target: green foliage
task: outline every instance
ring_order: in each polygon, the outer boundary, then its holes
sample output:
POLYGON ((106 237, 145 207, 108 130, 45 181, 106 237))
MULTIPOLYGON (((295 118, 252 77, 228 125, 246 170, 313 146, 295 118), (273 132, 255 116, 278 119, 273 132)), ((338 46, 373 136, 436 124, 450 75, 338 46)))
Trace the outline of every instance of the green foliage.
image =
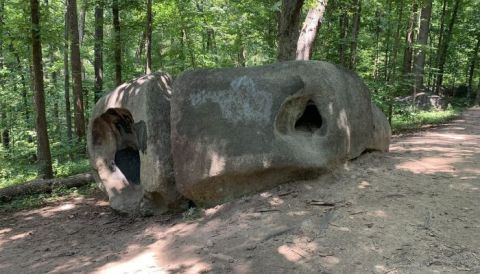
MULTIPOLYGON (((278 21, 282 0, 246 0, 242 1, 222 0, 164 0, 153 2, 153 23, 152 38, 153 68, 177 75, 186 70, 197 68, 252 66, 276 62, 278 21), (245 53, 245 61, 240 58, 245 53)), ((420 126, 425 123, 434 123, 444 121, 472 102, 466 99, 452 103, 453 108, 443 112, 428 113, 418 112, 395 105, 394 97, 410 95, 412 91, 412 80, 410 74, 403 75, 402 69, 406 44, 405 36, 414 3, 421 3, 413 0, 396 1, 373 0, 369 1, 329 1, 314 47, 313 59, 340 63, 340 47, 345 50, 344 66, 348 66, 348 59, 353 50, 352 21, 356 10, 355 3, 362 2, 360 31, 357 41, 355 71, 362 77, 372 93, 373 99, 386 114, 393 108, 393 126, 395 130, 420 126), (346 19, 345 36, 341 35, 342 29, 340 22, 342 18, 346 19)), ((37 176, 35 165, 36 142, 31 82, 30 8, 27 0, 9 0, 4 2, 3 23, 0 27, 0 60, 0 130, 8 130, 10 137, 10 149, 0 148, 0 188, 33 179, 37 176)), ((40 21, 42 40, 48 128, 54 168, 56 176, 66 176, 88 170, 88 164, 81 152, 85 144, 68 141, 63 79, 64 27, 65 0, 40 1, 41 16, 40 21)), ((444 87, 455 87, 467 83, 470 66, 474 60, 477 67, 480 62, 474 51, 476 40, 480 31, 480 1, 462 0, 445 66, 444 87)), ((145 61, 144 38, 146 14, 146 1, 142 0, 120 1, 120 13, 123 79, 127 81, 143 74, 145 61)), ((85 35, 80 47, 83 66, 83 79, 85 106, 85 114, 88 119, 94 104, 94 8, 96 0, 80 0, 78 4, 78 13, 85 11, 85 35)), ((425 84, 431 87, 438 73, 437 57, 439 40, 442 35, 440 28, 443 0, 434 0, 429 40, 427 46, 421 47, 426 51, 425 84)), ((115 87, 114 46, 111 1, 104 1, 104 95, 115 87)), ((302 10, 302 20, 308 11, 317 1, 307 0, 302 10)), ((446 24, 450 18, 454 1, 447 1, 446 24)), ((473 83, 480 82, 479 70, 475 68, 473 75, 473 83)))
POLYGON ((455 118, 460 114, 463 109, 450 107, 446 110, 440 111, 422 111, 416 112, 409 110, 402 111, 400 114, 393 116, 392 123, 392 129, 394 133, 399 133, 399 132, 416 130, 422 127, 422 126, 442 124, 451 120, 455 118))

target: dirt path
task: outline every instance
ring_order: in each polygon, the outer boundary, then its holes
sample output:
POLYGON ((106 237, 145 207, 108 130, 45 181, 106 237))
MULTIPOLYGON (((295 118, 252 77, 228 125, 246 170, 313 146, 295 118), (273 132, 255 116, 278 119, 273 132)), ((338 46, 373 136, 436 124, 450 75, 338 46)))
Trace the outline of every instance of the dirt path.
POLYGON ((160 217, 130 219, 113 214, 104 200, 94 197, 66 201, 61 204, 34 210, 3 214, 0 218, 0 273, 87 272, 112 273, 392 273, 480 273, 480 108, 466 111, 462 118, 443 127, 393 139, 390 154, 371 153, 347 164, 343 168, 318 180, 285 185, 270 191, 203 211, 197 210, 183 216, 160 217))

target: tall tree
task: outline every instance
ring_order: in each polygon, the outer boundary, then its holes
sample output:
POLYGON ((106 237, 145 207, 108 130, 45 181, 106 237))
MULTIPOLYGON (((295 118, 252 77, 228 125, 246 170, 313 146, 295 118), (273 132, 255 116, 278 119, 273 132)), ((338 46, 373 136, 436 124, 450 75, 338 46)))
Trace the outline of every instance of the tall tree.
POLYGON ((346 66, 346 43, 348 32, 348 15, 345 9, 342 9, 342 12, 339 21, 340 36, 338 40, 339 40, 338 46, 339 56, 339 63, 344 66, 346 66))
POLYGON ((309 10, 304 23, 301 30, 297 44, 296 57, 297 60, 308 60, 312 57, 312 52, 315 39, 319 26, 323 19, 328 0, 318 0, 315 6, 309 10))
POLYGON ((301 11, 304 1, 305 0, 282 0, 282 4, 279 21, 278 42, 278 61, 295 60, 296 56, 296 52, 299 35, 299 24, 301 15, 301 11))
POLYGON ((426 0, 422 8, 420 18, 420 26, 417 39, 417 47, 415 56, 414 61, 413 71, 414 75, 414 92, 419 91, 424 91, 424 78, 426 51, 429 34, 430 26, 430 22, 432 10, 432 0, 426 0))
MULTIPOLYGON (((3 74, 4 63, 3 44, 4 39, 3 35, 4 21, 4 15, 5 5, 4 0, 0 0, 0 88, 3 88, 5 80, 5 77, 1 74, 3 74)), ((3 130, 0 125, 1 137, 1 141, 4 148, 7 149, 10 147, 10 141, 9 130, 7 126, 7 116, 6 107, 3 101, 0 105, 1 110, 0 111, 0 123, 3 123, 3 130)))
POLYGON ((352 24, 352 34, 350 48, 350 59, 349 68, 353 70, 355 70, 357 61, 357 49, 359 30, 360 32, 361 14, 362 0, 356 0, 354 5, 355 11, 352 24))
POLYGON ((85 129, 84 106, 83 98, 82 75, 82 65, 80 56, 79 37, 78 28, 77 7, 76 0, 68 0, 68 8, 70 32, 69 33, 71 43, 70 44, 70 53, 71 69, 73 84, 74 110, 74 119, 75 131, 78 141, 82 141, 85 136, 85 129))
POLYGON ((114 29, 114 51, 115 73, 115 82, 117 86, 121 85, 122 83, 122 59, 121 36, 120 22, 119 13, 119 7, 118 0, 112 0, 113 27, 114 29))
POLYGON ((152 0, 147 0, 147 6, 146 27, 145 46, 146 56, 145 73, 149 75, 152 71, 152 54, 151 50, 152 46, 152 0))
POLYGON ((441 48, 439 48, 439 59, 438 68, 439 70, 437 79, 436 84, 436 93, 438 94, 443 83, 443 77, 446 60, 448 54, 448 50, 452 35, 453 35, 453 31, 455 23, 457 18, 458 12, 460 6, 461 0, 455 0, 455 2, 454 6, 447 31, 443 40, 441 48))
POLYGON ((406 46, 404 50, 403 74, 405 77, 409 78, 410 74, 412 73, 413 55, 414 44, 415 30, 416 23, 418 15, 418 5, 417 3, 413 3, 412 8, 412 13, 410 17, 409 22, 408 30, 407 30, 405 38, 406 46))
MULTIPOLYGON (((69 53, 68 55, 69 47, 69 22, 68 3, 65 10, 64 21, 65 21, 64 28, 64 48, 63 52, 64 56, 64 88, 65 110, 66 129, 67 137, 67 141, 70 146, 72 143, 72 127, 71 114, 70 91, 70 81, 69 58, 69 53)), ((73 158, 71 152, 70 154, 70 158, 73 158)))
POLYGON ((81 0, 80 11, 78 23, 79 41, 80 45, 84 44, 83 43, 85 31, 85 25, 88 7, 88 3, 87 0, 81 0))
POLYGON ((39 177, 44 178, 52 178, 53 176, 52 164, 50 150, 47 128, 47 123, 45 109, 45 101, 43 75, 42 54, 42 49, 40 31, 40 17, 39 4, 38 0, 31 0, 31 20, 32 50, 33 79, 34 89, 34 97, 36 116, 37 150, 38 168, 39 177))
POLYGON ((103 0, 96 0, 95 7, 95 37, 94 52, 95 58, 94 62, 95 80, 95 92, 94 99, 96 103, 99 100, 102 94, 103 90, 103 30, 104 20, 103 16, 104 10, 103 4, 104 6, 103 0))
POLYGON ((475 70, 478 57, 478 55, 480 48, 480 29, 478 32, 477 30, 476 41, 477 39, 476 45, 472 54, 470 61, 469 69, 468 74, 468 80, 467 80, 469 92, 473 90, 473 78, 475 70))

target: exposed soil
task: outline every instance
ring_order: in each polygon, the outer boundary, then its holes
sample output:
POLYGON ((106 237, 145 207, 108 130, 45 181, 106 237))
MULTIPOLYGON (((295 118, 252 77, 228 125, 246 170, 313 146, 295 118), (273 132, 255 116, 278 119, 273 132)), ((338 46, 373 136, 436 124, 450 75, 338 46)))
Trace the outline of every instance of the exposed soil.
POLYGON ((44 208, 3 214, 0 218, 0 273, 88 272, 109 273, 381 273, 480 273, 480 108, 464 112, 463 117, 447 125, 406 136, 396 136, 392 141, 390 154, 370 153, 317 180, 284 185, 273 190, 205 210, 192 210, 184 215, 143 218, 131 218, 118 216, 110 210, 106 201, 99 196, 73 199, 44 208))

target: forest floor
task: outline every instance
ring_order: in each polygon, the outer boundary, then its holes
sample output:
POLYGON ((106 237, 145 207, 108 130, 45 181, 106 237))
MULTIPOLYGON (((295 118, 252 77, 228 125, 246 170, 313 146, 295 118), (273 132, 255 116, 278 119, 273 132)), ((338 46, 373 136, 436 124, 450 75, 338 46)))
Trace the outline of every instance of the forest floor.
POLYGON ((3 213, 0 217, 0 273, 87 272, 110 273, 384 273, 480 273, 480 108, 468 110, 459 118, 443 126, 392 138, 391 152, 367 154, 316 180, 287 184, 267 192, 247 197, 206 210, 193 209, 181 215, 144 218, 121 217, 112 212, 101 194, 67 199, 43 208, 3 213))

